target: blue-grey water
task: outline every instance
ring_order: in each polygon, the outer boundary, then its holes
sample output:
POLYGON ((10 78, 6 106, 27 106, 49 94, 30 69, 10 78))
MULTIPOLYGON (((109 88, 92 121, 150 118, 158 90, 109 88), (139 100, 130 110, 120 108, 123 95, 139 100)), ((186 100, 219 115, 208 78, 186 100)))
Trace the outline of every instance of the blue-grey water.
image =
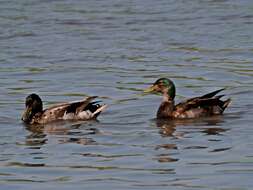
POLYGON ((249 190, 253 188, 253 101, 253 2, 249 0, 143 0, 130 1, 106 0, 61 0, 0 0, 0 189, 18 190, 59 189, 128 189, 223 190, 249 190), (162 97, 155 95, 143 95, 142 90, 159 77, 168 77, 175 82, 177 89, 177 102, 188 97, 197 96, 226 86, 226 95, 232 98, 232 103, 223 116, 198 120, 170 122, 158 122, 154 118, 162 97), (33 92, 38 93, 44 101, 45 107, 60 102, 77 100, 87 96, 96 95, 109 106, 105 113, 101 114, 98 121, 79 123, 52 124, 39 129, 27 128, 21 122, 20 115, 24 107, 25 96, 33 92))

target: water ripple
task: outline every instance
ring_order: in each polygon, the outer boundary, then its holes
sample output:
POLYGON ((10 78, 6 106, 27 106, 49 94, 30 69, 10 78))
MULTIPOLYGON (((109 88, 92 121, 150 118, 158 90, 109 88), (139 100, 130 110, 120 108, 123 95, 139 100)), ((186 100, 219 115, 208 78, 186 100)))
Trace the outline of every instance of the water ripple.
POLYGON ((131 1, 66 1, 10 1, 2 0, 0 8, 0 132, 0 182, 4 189, 41 189, 41 184, 47 189, 81 189, 85 188, 98 189, 252 189, 252 115, 253 111, 252 98, 253 71, 252 58, 252 4, 250 0, 240 1, 223 0, 193 1, 162 0, 156 1, 149 0, 131 1), (160 77, 167 77, 173 80, 177 88, 176 102, 214 90, 226 87, 225 95, 232 98, 232 103, 223 116, 197 119, 198 120, 161 121, 154 119, 162 97, 155 95, 143 95, 142 91, 160 77), (20 116, 25 106, 24 99, 29 93, 37 93, 42 97, 45 108, 53 104, 95 95, 99 96, 103 103, 109 104, 108 110, 98 117, 98 121, 69 123, 61 122, 43 126, 26 126, 21 124, 20 116))

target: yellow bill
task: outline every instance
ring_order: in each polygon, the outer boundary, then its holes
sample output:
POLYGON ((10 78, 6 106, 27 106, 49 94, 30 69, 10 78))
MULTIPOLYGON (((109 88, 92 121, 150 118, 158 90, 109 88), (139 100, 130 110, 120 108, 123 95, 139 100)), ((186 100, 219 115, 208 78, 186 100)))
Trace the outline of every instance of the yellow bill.
POLYGON ((153 85, 144 90, 144 93, 148 93, 156 91, 155 90, 155 86, 153 85))

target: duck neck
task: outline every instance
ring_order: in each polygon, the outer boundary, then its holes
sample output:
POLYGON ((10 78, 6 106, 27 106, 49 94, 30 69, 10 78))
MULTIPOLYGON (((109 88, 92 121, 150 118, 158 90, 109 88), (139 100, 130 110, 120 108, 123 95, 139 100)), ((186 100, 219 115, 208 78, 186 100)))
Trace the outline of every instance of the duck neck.
POLYGON ((163 92, 163 102, 174 102, 174 98, 172 98, 169 94, 165 92, 164 94, 163 92))
POLYGON ((173 99, 169 96, 168 95, 166 92, 163 96, 163 100, 157 112, 157 118, 171 118, 173 113, 174 107, 174 99, 173 99))

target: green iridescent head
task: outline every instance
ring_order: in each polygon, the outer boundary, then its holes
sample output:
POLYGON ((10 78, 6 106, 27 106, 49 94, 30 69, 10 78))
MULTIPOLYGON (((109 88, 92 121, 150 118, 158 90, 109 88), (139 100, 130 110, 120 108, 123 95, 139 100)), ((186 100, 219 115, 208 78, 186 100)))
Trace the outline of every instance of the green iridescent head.
POLYGON ((37 94, 30 94, 30 95, 26 97, 25 107, 26 105, 26 107, 24 111, 22 116, 22 120, 26 123, 30 123, 34 115, 40 112, 42 112, 43 108, 42 104, 42 100, 40 98, 37 94))
POLYGON ((157 80, 152 86, 145 90, 145 92, 156 92, 168 95, 169 98, 173 100, 175 98, 176 90, 174 83, 169 79, 167 78, 161 78, 157 80))

